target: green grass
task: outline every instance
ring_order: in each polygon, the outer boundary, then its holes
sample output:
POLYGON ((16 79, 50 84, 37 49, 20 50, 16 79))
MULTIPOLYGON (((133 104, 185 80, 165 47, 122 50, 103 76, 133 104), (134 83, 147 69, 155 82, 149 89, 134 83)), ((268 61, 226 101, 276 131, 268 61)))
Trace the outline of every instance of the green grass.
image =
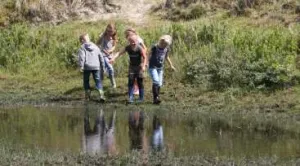
POLYGON ((111 156, 99 155, 91 156, 83 154, 77 154, 65 152, 65 153, 58 152, 52 151, 46 151, 38 148, 30 149, 10 144, 6 144, 0 143, 0 160, 2 165, 73 165, 131 165, 140 165, 144 164, 149 165, 262 165, 296 165, 300 162, 296 159, 288 159, 284 161, 280 161, 275 157, 266 158, 250 159, 243 158, 237 161, 232 160, 231 158, 217 157, 207 156, 203 155, 182 157, 176 157, 171 153, 167 152, 152 154, 142 155, 141 153, 134 151, 124 155, 111 156))

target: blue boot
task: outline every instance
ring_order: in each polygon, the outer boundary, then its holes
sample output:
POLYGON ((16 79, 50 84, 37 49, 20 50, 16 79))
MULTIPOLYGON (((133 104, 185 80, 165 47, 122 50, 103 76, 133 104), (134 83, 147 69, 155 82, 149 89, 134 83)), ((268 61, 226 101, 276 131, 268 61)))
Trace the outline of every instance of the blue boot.
POLYGON ((128 91, 129 99, 128 103, 133 103, 134 101, 134 87, 132 86, 133 87, 129 87, 128 91))
POLYGON ((139 89, 139 102, 143 102, 144 100, 144 89, 139 89))

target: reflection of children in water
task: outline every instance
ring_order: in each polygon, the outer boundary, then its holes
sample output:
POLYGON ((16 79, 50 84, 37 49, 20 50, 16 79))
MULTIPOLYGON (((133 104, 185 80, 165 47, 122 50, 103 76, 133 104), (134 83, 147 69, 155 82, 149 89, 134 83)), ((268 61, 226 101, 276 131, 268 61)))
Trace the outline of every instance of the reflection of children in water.
MULTIPOLYGON (((145 116, 143 112, 131 112, 129 115, 129 128, 130 146, 131 150, 142 150, 142 152, 147 153, 149 148, 148 147, 148 143, 146 135, 144 126, 145 116)), ((163 149, 163 129, 160 121, 158 117, 155 115, 153 119, 153 131, 151 141, 150 143, 153 150, 156 151, 162 151, 163 149)))
POLYGON ((97 112, 97 117, 96 115, 95 123, 93 129, 91 129, 90 122, 89 110, 87 109, 86 108, 84 119, 84 133, 82 143, 83 152, 84 152, 91 155, 100 154, 104 154, 113 155, 117 154, 115 143, 114 131, 115 129, 115 123, 116 111, 113 112, 110 119, 109 126, 106 126, 105 119, 103 114, 104 114, 102 110, 97 112))
POLYGON ((142 150, 145 152, 149 151, 148 150, 147 144, 147 139, 145 135, 144 124, 144 118, 145 120, 144 113, 142 112, 130 112, 129 117, 129 131, 130 145, 130 149, 133 150, 142 150))
POLYGON ((152 142, 151 140, 152 145, 152 149, 155 151, 162 151, 163 149, 164 144, 163 141, 163 129, 160 121, 157 116, 156 114, 153 119, 153 127, 152 142))

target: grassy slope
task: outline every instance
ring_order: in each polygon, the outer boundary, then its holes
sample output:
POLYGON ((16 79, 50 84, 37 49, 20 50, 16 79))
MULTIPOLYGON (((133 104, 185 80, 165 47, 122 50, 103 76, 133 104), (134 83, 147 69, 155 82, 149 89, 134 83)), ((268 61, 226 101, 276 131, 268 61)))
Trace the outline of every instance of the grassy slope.
MULTIPOLYGON (((149 77, 146 78, 146 104, 125 106, 126 97, 126 73, 121 71, 127 69, 122 66, 126 63, 126 58, 122 58, 114 65, 119 74, 117 78, 118 87, 116 91, 109 90, 109 82, 106 78, 104 84, 109 101, 103 106, 109 109, 128 109, 149 111, 154 110, 174 111, 186 114, 203 113, 213 120, 229 130, 235 130, 246 129, 277 134, 281 132, 285 132, 298 135, 300 132, 299 120, 300 96, 300 86, 295 86, 288 89, 279 90, 272 92, 261 92, 257 91, 249 92, 245 92, 234 89, 230 89, 223 91, 206 91, 181 83, 183 74, 182 67, 182 59, 177 55, 172 58, 180 72, 174 73, 167 69, 166 72, 166 83, 163 89, 162 97, 165 102, 160 106, 153 106, 151 103, 151 82, 149 77)), ((0 67, 0 106, 5 107, 16 105, 32 104, 35 105, 49 105, 53 104, 58 105, 75 107, 80 106, 84 103, 81 76, 77 69, 63 67, 50 57, 47 57, 48 63, 44 63, 44 59, 37 59, 28 67, 21 66, 17 71, 4 69, 0 67)), ((0 159, 4 164, 17 165, 21 163, 27 165, 38 165, 42 164, 61 165, 84 165, 89 164, 93 165, 102 164, 119 165, 123 163, 134 165, 141 162, 138 157, 131 157, 138 154, 109 158, 93 157, 82 155, 50 153, 37 150, 33 150, 21 149, 17 151, 12 147, 2 145, 0 151, 0 159)), ((248 19, 244 17, 241 18, 237 17, 223 19, 224 14, 220 14, 212 17, 201 18, 197 20, 183 23, 188 25, 195 26, 222 20, 238 27, 256 27, 261 28, 282 26, 282 23, 277 21, 248 19)), ((150 158, 150 165, 162 162, 162 165, 174 165, 174 163, 192 165, 190 164, 217 165, 233 165, 232 159, 222 159, 218 157, 197 156, 192 158, 184 158, 178 159, 168 155, 161 158, 150 158)), ((106 22, 92 23, 86 24, 75 22, 70 22, 53 28, 52 35, 57 36, 64 33, 66 37, 71 37, 76 42, 78 33, 83 30, 87 30, 95 37, 99 32, 103 30, 106 22)), ((173 23, 166 21, 161 21, 154 17, 151 24, 138 28, 142 36, 146 36, 148 45, 157 38, 161 31, 168 31, 162 27, 168 26, 173 23)), ((258 159, 252 160, 246 159, 239 161, 234 161, 234 164, 241 165, 279 165, 285 165, 288 163, 279 163, 274 159, 258 159)), ((120 32, 127 26, 132 24, 123 22, 119 24, 120 32)), ((72 47, 71 52, 76 50, 79 43, 74 42, 68 46, 72 47)), ((31 31, 36 31, 40 29, 48 30, 48 27, 32 27, 31 31)), ((119 45, 124 45, 123 35, 120 33, 120 41, 119 45)), ((295 161, 291 161, 291 165, 297 163, 296 159, 295 161)), ((64 38, 55 37, 55 39, 63 40, 64 38)), ((96 99, 96 94, 94 93, 92 98, 96 99)), ((297 27, 293 30, 300 30, 297 27)), ((91 101, 98 105, 98 102, 91 101)), ((8 67, 13 69, 13 66, 8 67)))

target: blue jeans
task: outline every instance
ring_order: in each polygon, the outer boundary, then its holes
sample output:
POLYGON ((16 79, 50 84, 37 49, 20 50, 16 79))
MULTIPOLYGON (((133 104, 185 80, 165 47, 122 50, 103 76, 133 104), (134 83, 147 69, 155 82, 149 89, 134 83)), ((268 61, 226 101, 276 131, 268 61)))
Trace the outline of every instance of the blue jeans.
POLYGON ((163 82, 163 68, 149 68, 149 73, 152 80, 153 84, 158 85, 160 87, 162 86, 163 82))
POLYGON ((100 70, 84 70, 83 77, 83 85, 85 90, 89 90, 90 89, 89 78, 91 73, 92 73, 94 81, 95 81, 95 85, 97 90, 102 90, 102 82, 100 78, 100 70))
POLYGON ((109 63, 110 59, 109 60, 108 56, 104 56, 104 60, 105 68, 110 77, 114 76, 114 70, 112 64, 109 63))

